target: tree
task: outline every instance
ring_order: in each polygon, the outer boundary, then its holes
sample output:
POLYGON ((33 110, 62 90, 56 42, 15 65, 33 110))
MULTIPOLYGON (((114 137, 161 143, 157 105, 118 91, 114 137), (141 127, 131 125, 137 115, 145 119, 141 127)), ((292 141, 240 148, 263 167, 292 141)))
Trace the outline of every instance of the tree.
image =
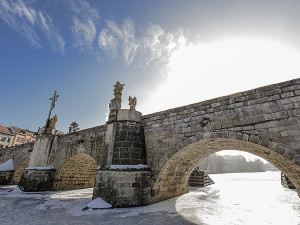
POLYGON ((69 133, 72 133, 77 131, 81 128, 78 127, 78 123, 75 121, 71 123, 69 129, 69 133))

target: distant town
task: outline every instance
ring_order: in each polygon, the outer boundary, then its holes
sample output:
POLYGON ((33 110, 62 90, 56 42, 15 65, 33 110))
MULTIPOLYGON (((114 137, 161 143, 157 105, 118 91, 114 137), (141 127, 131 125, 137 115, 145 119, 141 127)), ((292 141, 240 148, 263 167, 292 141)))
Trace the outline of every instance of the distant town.
POLYGON ((27 143, 35 142, 36 138, 36 132, 31 131, 27 129, 24 129, 11 125, 8 127, 0 125, 0 148, 4 148, 27 143))
MULTIPOLYGON (((37 132, 31 131, 27 129, 21 128, 11 125, 7 127, 2 125, 0 125, 0 149, 3 148, 19 145, 28 143, 35 142, 36 138, 37 132)), ((56 130, 54 134, 59 135, 65 134, 63 132, 56 130)), ((78 123, 74 122, 72 122, 76 124, 78 123)))

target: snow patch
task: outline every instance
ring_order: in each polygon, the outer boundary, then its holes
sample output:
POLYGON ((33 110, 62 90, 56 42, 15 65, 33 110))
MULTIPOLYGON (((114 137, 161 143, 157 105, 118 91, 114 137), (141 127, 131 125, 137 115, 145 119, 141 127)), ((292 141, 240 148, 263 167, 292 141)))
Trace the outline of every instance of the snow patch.
POLYGON ((14 164, 13 159, 11 159, 9 160, 4 163, 0 165, 0 171, 14 171, 14 164))
POLYGON ((27 167, 26 170, 55 170, 55 167, 53 166, 47 166, 43 167, 27 167))
POLYGON ((105 209, 112 208, 112 205, 104 201, 102 198, 99 197, 95 199, 91 202, 86 205, 82 210, 86 210, 90 209, 90 208, 94 210, 99 209, 105 209))
POLYGON ((150 168, 146 165, 140 164, 136 165, 111 165, 109 169, 114 170, 119 170, 134 169, 143 169, 150 168))
POLYGON ((22 192, 19 187, 18 185, 12 192, 13 193, 22 193, 22 192))

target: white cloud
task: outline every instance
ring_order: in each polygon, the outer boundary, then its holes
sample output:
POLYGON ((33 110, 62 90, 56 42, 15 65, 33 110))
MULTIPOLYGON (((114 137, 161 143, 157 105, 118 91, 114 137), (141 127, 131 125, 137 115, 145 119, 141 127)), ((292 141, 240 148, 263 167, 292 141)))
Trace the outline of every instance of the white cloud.
POLYGON ((74 40, 74 46, 79 48, 81 50, 92 50, 93 42, 96 36, 96 25, 95 25, 100 18, 98 11, 93 8, 90 4, 90 3, 84 0, 70 0, 69 3, 71 9, 74 13, 73 22, 71 28, 73 34, 74 40))
POLYGON ((134 22, 131 18, 126 18, 120 26, 111 20, 107 20, 106 25, 101 31, 98 38, 98 44, 100 49, 112 56, 116 56, 118 52, 122 52, 123 57, 126 63, 126 64, 130 64, 136 59, 142 59, 143 63, 148 65, 154 62, 159 62, 159 63, 168 61, 171 54, 178 46, 180 38, 184 35, 182 32, 173 33, 169 33, 165 31, 158 25, 150 25, 146 30, 145 34, 140 37, 136 37, 135 32, 135 27, 134 22))
POLYGON ((18 0, 12 1, 2 0, 0 3, 0 18, 4 20, 10 28, 14 30, 24 37, 29 41, 31 45, 38 47, 42 47, 41 38, 36 30, 37 29, 41 30, 45 36, 51 44, 53 49, 56 49, 62 52, 64 51, 65 42, 63 38, 60 36, 59 32, 55 27, 50 16, 43 12, 34 8, 33 5, 26 1, 22 0, 18 0))
POLYGON ((183 31, 178 32, 174 34, 165 32, 159 25, 150 25, 141 41, 142 53, 143 54, 147 57, 147 64, 149 64, 157 60, 160 62, 163 62, 168 60, 171 54, 179 45, 179 40, 184 36, 182 32, 183 31))
POLYGON ((96 29, 95 25, 92 20, 89 19, 79 20, 78 17, 74 17, 73 20, 73 24, 71 28, 73 33, 75 36, 75 47, 78 47, 82 49, 86 48, 91 49, 92 49, 93 42, 96 36, 96 29))
POLYGON ((100 33, 99 37, 98 38, 98 44, 100 48, 110 53, 111 53, 112 56, 116 56, 117 52, 117 41, 115 37, 109 33, 108 29, 103 29, 100 33))

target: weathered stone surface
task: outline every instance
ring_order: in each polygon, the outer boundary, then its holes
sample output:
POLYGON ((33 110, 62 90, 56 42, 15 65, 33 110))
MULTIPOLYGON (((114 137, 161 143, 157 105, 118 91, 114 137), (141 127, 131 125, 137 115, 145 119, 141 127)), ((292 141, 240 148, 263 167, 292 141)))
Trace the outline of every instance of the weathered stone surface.
MULTIPOLYGON (((186 180, 187 173, 181 178, 171 178, 173 174, 179 173, 195 166, 188 161, 194 159, 188 155, 182 156, 179 152, 186 147, 206 139, 211 139, 224 137, 230 139, 237 139, 254 146, 252 150, 247 148, 242 145, 234 145, 227 148, 251 152, 264 158, 276 166, 288 176, 300 191, 300 180, 299 175, 292 176, 295 174, 300 174, 300 168, 292 165, 299 159, 300 153, 299 143, 300 139, 300 127, 299 118, 300 112, 296 111, 300 100, 298 95, 300 79, 297 79, 278 84, 271 85, 264 87, 185 106, 143 116, 147 155, 147 162, 151 169, 156 180, 154 190, 156 194, 153 199, 159 200, 185 193, 187 191, 183 184, 186 180), (196 129, 197 123, 199 124, 205 118, 209 118, 209 124, 201 129, 196 129), (172 162, 176 165, 180 165, 177 170, 167 162, 172 162), (182 180, 174 186, 172 183, 175 179, 182 180), (170 171, 170 178, 164 176, 170 171), (163 118, 163 120, 157 120, 157 116, 163 118), (163 179, 163 183, 163 187, 159 186, 163 179), (168 139, 167 143, 163 141, 168 139)), ((192 154, 198 162, 203 157, 212 153, 216 149, 225 150, 226 148, 217 141, 209 143, 212 147, 198 146, 199 151, 198 155, 192 154)), ((193 151, 198 152, 195 148, 193 151)))
POLYGON ((5 185, 12 184, 13 177, 14 171, 0 171, 0 183, 1 185, 5 185))
POLYGON ((189 178, 188 181, 189 186, 195 187, 193 186, 201 187, 205 187, 214 184, 214 181, 203 171, 198 168, 195 168, 189 178))
POLYGON ((25 169, 25 170, 18 185, 21 190, 27 192, 49 191, 53 190, 53 184, 55 173, 55 169, 47 170, 29 169, 25 169))
POLYGON ((129 165, 146 164, 146 151, 144 135, 143 127, 141 123, 133 121, 118 121, 117 123, 116 132, 115 136, 114 143, 113 155, 112 164, 117 165, 129 165))
POLYGON ((100 197, 109 203, 116 207, 129 207, 140 206, 150 204, 151 192, 151 186, 150 171, 115 171, 109 170, 105 171, 97 170, 96 175, 95 185, 93 193, 93 199, 100 197))
POLYGON ((79 153, 67 160, 58 172, 55 177, 54 181, 54 185, 53 185, 55 190, 67 190, 94 187, 95 175, 95 171, 98 166, 95 161, 92 157, 88 155, 83 153, 79 153))

